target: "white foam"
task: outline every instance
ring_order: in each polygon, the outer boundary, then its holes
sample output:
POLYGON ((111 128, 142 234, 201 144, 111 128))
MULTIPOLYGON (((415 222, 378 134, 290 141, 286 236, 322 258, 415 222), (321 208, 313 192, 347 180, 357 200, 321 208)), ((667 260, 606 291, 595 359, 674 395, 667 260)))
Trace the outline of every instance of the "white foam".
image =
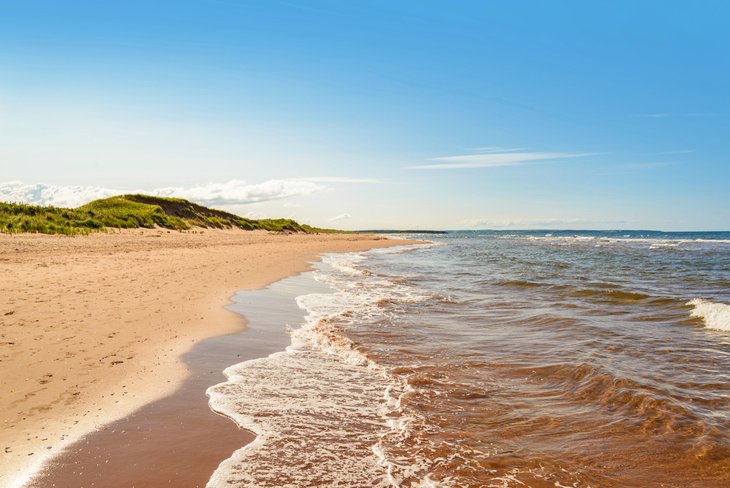
POLYGON ((503 239, 521 239, 535 241, 542 241, 557 245, 565 246, 569 246, 577 244, 591 244, 597 247, 601 247, 605 245, 612 245, 647 246, 652 249, 687 247, 693 248, 722 245, 723 247, 730 244, 730 240, 726 239, 682 238, 668 238, 630 237, 582 236, 578 235, 570 236, 563 235, 559 236, 548 234, 542 236, 532 235, 515 235, 505 234, 497 237, 503 239))
MULTIPOLYGON (((396 486, 405 475, 413 479, 420 467, 408 464, 407 459, 395 465, 382 449, 381 442, 387 436, 406 434, 410 422, 400 409, 400 400, 410 387, 393 379, 349 338, 344 328, 389 313, 381 303, 417 302, 433 298, 406 284, 367 272, 361 265, 371 251, 363 253, 333 254, 323 256, 323 262, 331 267, 328 271, 315 271, 315 278, 332 286, 335 292, 297 296, 297 304, 307 312, 303 326, 290 330, 291 344, 285 351, 229 367, 224 372, 228 380, 207 390, 212 410, 231 418, 241 426, 257 434, 255 442, 237 451, 220 465, 209 482, 207 487, 242 486, 396 486)), ((404 252, 416 246, 397 246, 397 252, 404 252)), ((435 486, 425 477, 421 486, 435 486)))
POLYGON ((248 486, 266 487, 327 486, 390 486, 372 448, 385 428, 378 410, 378 394, 385 386, 385 381, 368 369, 348 364, 335 355, 313 350, 300 350, 274 354, 266 358, 245 362, 227 369, 228 382, 209 388, 210 403, 215 410, 232 418, 242 427, 257 433, 256 442, 235 452, 233 456, 219 465, 207 487, 248 486))
POLYGON ((730 239, 708 239, 698 238, 693 240, 695 241, 693 242, 711 243, 715 243, 730 244, 730 239))
POLYGON ((650 245, 650 249, 661 249, 676 248, 680 246, 681 242, 673 242, 661 241, 650 245))
POLYGON ((425 249, 433 247, 447 245, 443 242, 431 241, 424 241, 423 243, 417 244, 411 244, 398 246, 394 246, 379 248, 375 248, 362 254, 397 254, 405 252, 410 252, 419 249, 425 249))
POLYGON ((714 302, 700 298, 696 298, 689 301, 687 305, 694 307, 690 313, 692 317, 703 319, 706 328, 719 330, 730 331, 730 305, 714 302))

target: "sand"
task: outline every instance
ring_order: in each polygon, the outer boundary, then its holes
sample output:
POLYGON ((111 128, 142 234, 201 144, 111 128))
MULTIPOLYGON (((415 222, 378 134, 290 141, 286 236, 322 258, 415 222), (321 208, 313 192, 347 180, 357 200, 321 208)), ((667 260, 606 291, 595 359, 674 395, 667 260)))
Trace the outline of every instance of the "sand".
POLYGON ((405 243, 372 236, 339 234, 323 235, 288 235, 263 232, 217 231, 182 233, 153 230, 135 231, 74 237, 38 235, 0 235, 0 371, 2 430, 0 486, 19 486, 49 458, 84 435, 95 430, 177 390, 189 374, 180 356, 205 338, 231 333, 245 327, 242 317, 223 308, 235 291, 260 288, 274 281, 302 271, 323 252, 345 252, 405 243))

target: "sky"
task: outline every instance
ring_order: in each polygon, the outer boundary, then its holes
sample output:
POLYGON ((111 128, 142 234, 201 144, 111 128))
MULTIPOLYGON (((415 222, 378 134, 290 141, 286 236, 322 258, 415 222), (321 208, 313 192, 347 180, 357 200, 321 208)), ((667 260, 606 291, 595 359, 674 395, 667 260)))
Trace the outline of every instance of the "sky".
POLYGON ((10 1, 0 0, 0 200, 71 206, 114 194, 140 192, 182 197, 250 217, 290 217, 312 225, 350 229, 504 229, 517 228, 730 230, 730 43, 728 2, 620 1, 281 1, 10 1))

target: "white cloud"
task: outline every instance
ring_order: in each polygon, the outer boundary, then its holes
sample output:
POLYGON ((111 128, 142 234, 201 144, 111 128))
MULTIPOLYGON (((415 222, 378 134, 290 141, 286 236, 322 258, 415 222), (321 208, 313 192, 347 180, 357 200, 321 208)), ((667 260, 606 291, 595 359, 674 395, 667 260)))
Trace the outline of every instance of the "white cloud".
POLYGON ((75 207, 96 199, 105 198, 125 192, 113 190, 106 188, 90 186, 86 187, 78 186, 57 186, 40 183, 28 185, 18 181, 0 183, 0 201, 41 205, 49 205, 59 207, 75 207))
POLYGON ((41 183, 35 184, 25 184, 19 181, 0 183, 0 201, 19 202, 40 205, 51 205, 61 207, 76 207, 97 199, 128 193, 143 193, 152 195, 185 198, 200 204, 220 206, 242 205, 309 195, 313 193, 327 191, 328 187, 311 181, 291 180, 270 180, 257 184, 249 184, 240 180, 232 180, 224 183, 213 183, 191 187, 170 187, 147 190, 139 189, 132 190, 114 189, 92 186, 58 186, 41 183))
POLYGON ((303 196, 326 190, 326 187, 312 182, 292 180, 271 180, 258 184, 251 185, 241 180, 232 180, 225 183, 213 183, 186 188, 182 187, 171 187, 152 190, 150 193, 156 195, 183 198, 206 205, 239 205, 262 202, 298 196, 303 196))
POLYGON ((493 151, 488 153, 442 157, 430 159, 433 161, 438 161, 440 163, 413 166, 409 169, 426 169, 433 170, 452 169, 485 168, 520 165, 532 162, 591 156, 597 153, 577 153, 509 151, 501 150, 497 152, 493 151))
POLYGON ((333 222, 350 219, 352 218, 350 214, 346 213, 335 216, 329 219, 329 222, 333 222))
POLYGON ((303 205, 301 203, 297 202, 284 202, 283 204, 282 202, 282 207, 287 208, 302 208, 303 205))

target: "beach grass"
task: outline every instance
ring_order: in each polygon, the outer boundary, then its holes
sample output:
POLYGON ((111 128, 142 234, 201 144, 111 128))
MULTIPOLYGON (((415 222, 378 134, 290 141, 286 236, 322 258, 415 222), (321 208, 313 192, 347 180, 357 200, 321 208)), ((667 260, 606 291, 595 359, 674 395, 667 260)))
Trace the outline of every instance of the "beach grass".
POLYGON ((16 203, 0 203, 0 233, 35 233, 76 235, 111 229, 161 228, 179 231, 185 231, 197 228, 259 230, 306 233, 338 232, 330 229, 321 229, 302 224, 290 219, 250 219, 227 212, 202 206, 184 199, 135 194, 117 196, 93 201, 77 208, 63 208, 48 206, 38 206, 16 203))

